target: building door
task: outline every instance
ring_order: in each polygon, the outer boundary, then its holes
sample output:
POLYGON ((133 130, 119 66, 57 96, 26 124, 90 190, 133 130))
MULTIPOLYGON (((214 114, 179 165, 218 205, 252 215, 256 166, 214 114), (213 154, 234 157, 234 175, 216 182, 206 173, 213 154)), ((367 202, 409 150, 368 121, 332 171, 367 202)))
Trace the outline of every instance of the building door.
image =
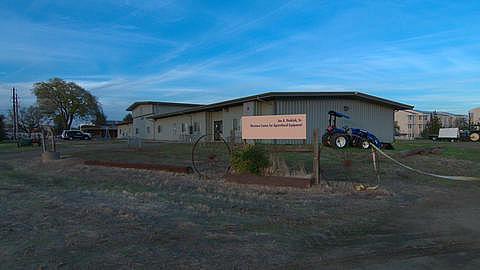
POLYGON ((220 119, 220 121, 214 121, 214 140, 217 141, 221 140, 221 135, 223 132, 223 123, 220 119))

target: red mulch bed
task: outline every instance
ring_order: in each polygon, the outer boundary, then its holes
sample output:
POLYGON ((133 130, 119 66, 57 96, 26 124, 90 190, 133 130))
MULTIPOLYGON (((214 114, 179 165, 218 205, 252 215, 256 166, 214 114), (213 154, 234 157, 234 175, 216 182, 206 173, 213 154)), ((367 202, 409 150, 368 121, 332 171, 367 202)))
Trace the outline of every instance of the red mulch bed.
POLYGON ((103 166, 107 167, 128 168, 139 169, 150 170, 154 170, 174 172, 181 173, 191 173, 192 171, 191 167, 185 166, 163 165, 157 164, 135 163, 119 162, 105 161, 91 160, 84 161, 84 165, 103 166))
POLYGON ((226 176, 226 182, 236 183, 241 184, 251 184, 255 185, 276 186, 284 187, 305 188, 310 188, 312 185, 312 179, 297 178, 293 177, 269 176, 261 176, 246 174, 235 174, 226 176))

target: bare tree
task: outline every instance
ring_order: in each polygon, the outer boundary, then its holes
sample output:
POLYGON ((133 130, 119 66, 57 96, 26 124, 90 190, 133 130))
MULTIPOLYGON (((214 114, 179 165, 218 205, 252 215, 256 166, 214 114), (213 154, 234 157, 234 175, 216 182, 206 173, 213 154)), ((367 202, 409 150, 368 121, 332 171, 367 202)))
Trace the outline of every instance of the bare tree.
POLYGON ((4 119, 5 119, 4 115, 0 115, 0 142, 6 139, 6 135, 4 119))
POLYGON ((29 133, 35 132, 35 130, 39 129, 40 126, 43 118, 43 116, 38 106, 33 105, 26 108, 21 108, 19 112, 19 127, 20 131, 31 134, 29 133))

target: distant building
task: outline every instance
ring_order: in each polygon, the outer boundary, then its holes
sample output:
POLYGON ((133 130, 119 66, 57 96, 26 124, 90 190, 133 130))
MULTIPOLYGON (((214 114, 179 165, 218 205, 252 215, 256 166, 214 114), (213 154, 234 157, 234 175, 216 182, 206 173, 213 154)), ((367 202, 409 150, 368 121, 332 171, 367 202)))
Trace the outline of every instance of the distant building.
POLYGON ((472 124, 480 124, 480 107, 473 109, 469 111, 469 119, 472 124))
POLYGON ((431 112, 435 114, 438 116, 442 124, 442 127, 447 128, 453 128, 460 127, 460 123, 465 122, 466 122, 467 118, 467 116, 466 115, 454 114, 446 112, 431 112))
POLYGON ((443 128, 451 128, 460 127, 462 124, 467 122, 467 116, 458 114, 454 114, 446 112, 427 111, 413 110, 405 110, 401 111, 397 111, 395 114, 395 122, 398 128, 399 128, 397 136, 398 139, 411 139, 420 138, 423 130, 424 130, 427 124, 431 119, 433 115, 437 116, 441 123, 443 128))
POLYGON ((117 127, 116 125, 121 122, 120 121, 116 121, 108 120, 102 125, 98 125, 88 124, 80 125, 80 130, 84 132, 90 133, 93 137, 98 138, 117 138, 117 127))
POLYGON ((426 124, 430 121, 431 113, 413 110, 401 110, 395 112, 395 123, 398 129, 396 136, 399 139, 413 139, 421 137, 422 132, 425 128, 426 124))
POLYGON ((132 138, 133 136, 133 122, 131 121, 125 121, 120 123, 119 123, 115 126, 117 126, 117 138, 119 139, 123 139, 132 138))
MULTIPOLYGON (((241 116, 272 115, 307 114, 307 142, 311 144, 313 130, 318 128, 322 135, 328 125, 328 111, 335 110, 349 115, 351 119, 339 119, 337 124, 340 128, 345 125, 369 130, 373 133, 383 142, 392 143, 394 138, 394 111, 399 110, 412 109, 412 106, 381 98, 357 92, 270 92, 201 106, 190 104, 154 102, 136 102, 126 109, 133 112, 133 136, 146 139, 153 139, 161 141, 192 141, 203 134, 222 134, 227 141, 232 134, 237 138, 241 138, 241 116)), ((277 143, 296 143, 291 141, 276 140, 277 143)), ((219 140, 219 136, 212 136, 212 140, 219 140)))

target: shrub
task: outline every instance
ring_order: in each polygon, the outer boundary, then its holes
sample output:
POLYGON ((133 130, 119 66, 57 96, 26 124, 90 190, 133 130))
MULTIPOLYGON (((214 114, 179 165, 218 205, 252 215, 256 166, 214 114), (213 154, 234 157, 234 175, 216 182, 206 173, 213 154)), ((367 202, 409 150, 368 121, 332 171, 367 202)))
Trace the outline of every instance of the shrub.
POLYGON ((268 155, 264 148, 257 145, 247 145, 246 147, 236 150, 233 152, 231 161, 232 167, 237 173, 250 173, 258 175, 261 175, 264 169, 268 167, 270 163, 269 160, 268 155))

